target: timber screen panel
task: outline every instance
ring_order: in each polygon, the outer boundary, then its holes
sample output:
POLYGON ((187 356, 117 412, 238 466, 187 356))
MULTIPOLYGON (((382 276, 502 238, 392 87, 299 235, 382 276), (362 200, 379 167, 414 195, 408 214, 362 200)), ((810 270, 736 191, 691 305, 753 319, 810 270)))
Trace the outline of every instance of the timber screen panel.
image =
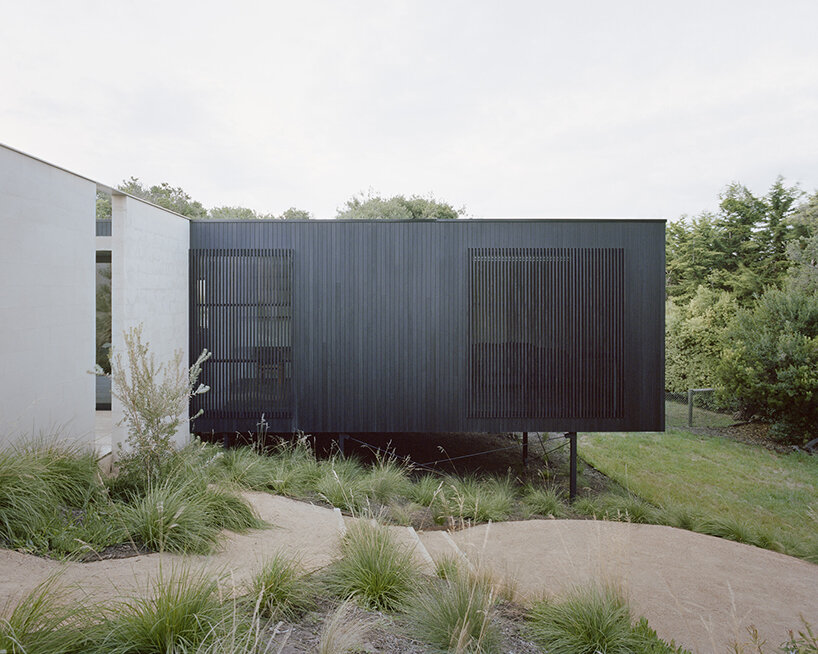
POLYGON ((258 421, 262 418, 291 418, 293 409, 292 316, 293 251, 289 249, 202 249, 191 252, 191 316, 192 352, 197 354, 207 347, 213 355, 203 366, 201 381, 212 389, 207 393, 193 397, 193 414, 201 409, 207 414, 216 414, 226 419, 258 421))
POLYGON ((619 248, 474 248, 469 250, 469 416, 473 418, 621 418, 623 414, 623 352, 624 253, 619 248))

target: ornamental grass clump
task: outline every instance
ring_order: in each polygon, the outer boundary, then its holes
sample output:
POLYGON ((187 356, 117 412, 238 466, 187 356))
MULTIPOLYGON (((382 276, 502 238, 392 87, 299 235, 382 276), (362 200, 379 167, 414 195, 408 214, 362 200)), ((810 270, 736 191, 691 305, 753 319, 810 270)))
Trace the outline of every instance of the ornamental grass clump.
POLYGON ((601 651, 610 654, 631 654, 637 650, 638 642, 631 629, 631 614, 628 604, 620 593, 609 587, 592 586, 573 590, 565 597, 558 600, 546 600, 534 605, 528 617, 532 636, 539 645, 551 654, 596 654, 601 651))
POLYGON ((107 497, 97 471, 96 459, 93 452, 80 446, 57 441, 53 439, 36 439, 0 450, 0 545, 47 555, 68 556, 86 550, 97 549, 125 537, 117 527, 116 510, 107 497))
POLYGON ((32 590, 17 603, 11 611, 0 611, 0 631, 0 651, 9 654, 71 654, 85 650, 84 646, 90 614, 81 606, 70 600, 65 587, 60 585, 58 576, 52 576, 32 590))
POLYGON ((321 475, 315 485, 315 490, 319 497, 333 506, 352 512, 356 512, 367 505, 367 499, 364 483, 366 472, 362 465, 354 458, 346 458, 339 456, 335 456, 320 463, 321 469, 321 475))
POLYGON ((365 475, 361 481, 362 489, 366 497, 382 504, 386 504, 395 499, 408 496, 411 488, 411 483, 409 479, 410 467, 389 454, 388 456, 377 455, 375 462, 365 475))
POLYGON ((272 468, 272 480, 269 488, 276 493, 290 497, 303 496, 313 492, 323 473, 322 467, 316 459, 306 436, 301 435, 293 441, 284 441, 278 445, 270 452, 266 454, 272 468))
POLYGON ((529 487, 525 492, 523 496, 523 503, 527 510, 536 515, 548 516, 556 518, 564 517, 569 512, 563 494, 555 488, 547 488, 529 487))
POLYGON ((413 628, 413 634, 443 651, 481 653, 496 652, 500 633, 493 622, 497 597, 489 577, 471 571, 463 564, 449 560, 437 570, 444 577, 440 582, 426 584, 423 590, 413 596, 407 612, 413 628))
POLYGON ((645 524, 654 524, 660 521, 660 513, 656 508, 642 499, 630 493, 623 495, 608 493, 600 496, 599 500, 603 509, 603 516, 597 516, 609 520, 645 524))
POLYGON ((644 618, 635 621, 627 601, 619 591, 609 586, 588 586, 574 589, 562 598, 542 601, 534 605, 528 616, 529 630, 535 642, 550 654, 635 654, 691 654, 686 650, 676 646, 674 642, 667 643, 659 638, 644 618))
POLYGON ((448 480, 437 475, 425 474, 415 479, 409 491, 409 496, 414 502, 427 507, 432 506, 448 480))
POLYGON ((227 483, 243 488, 253 490, 267 490, 273 486, 278 468, 275 461, 263 454, 254 447, 238 447, 224 451, 218 462, 218 476, 227 483))
POLYGON ((330 568, 325 579, 326 586, 333 595, 342 599, 353 598, 365 607, 378 610, 395 610, 401 607, 408 597, 419 577, 409 549, 395 541, 388 528, 373 522, 360 520, 351 524, 341 542, 341 559, 330 568))
POLYGON ((260 571, 254 577, 249 588, 249 599, 257 603, 259 614, 265 618, 295 620, 314 605, 314 588, 297 561, 278 552, 264 562, 260 571))
POLYGON ((155 551, 207 554, 218 544, 221 529, 239 531, 266 526, 255 515, 244 499, 225 490, 197 483, 171 479, 153 486, 143 496, 133 496, 127 504, 122 505, 120 515, 125 528, 132 539, 155 551))
MULTIPOLYGON (((218 634, 220 625, 231 624, 231 602, 221 602, 218 582, 200 571, 184 568, 166 575, 161 572, 153 586, 145 590, 143 595, 111 607, 100 623, 92 630, 94 647, 87 650, 99 654, 161 654, 191 652, 208 645, 208 640, 218 634)), ((237 626, 243 632, 246 622, 243 618, 237 626)))
POLYGON ((516 495, 511 479, 507 477, 501 479, 493 478, 479 479, 471 476, 460 479, 450 478, 446 481, 432 506, 436 520, 441 521, 449 517, 465 521, 483 522, 504 520, 508 518, 514 506, 516 495))

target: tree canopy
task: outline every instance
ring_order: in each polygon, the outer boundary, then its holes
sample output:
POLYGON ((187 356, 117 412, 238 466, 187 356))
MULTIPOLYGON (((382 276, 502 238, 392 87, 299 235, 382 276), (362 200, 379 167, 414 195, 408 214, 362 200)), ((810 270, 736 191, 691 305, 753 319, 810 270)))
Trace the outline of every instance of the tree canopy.
POLYGON ((201 203, 192 199, 181 187, 174 187, 166 182, 146 188, 138 178, 132 177, 118 186, 119 190, 190 218, 199 219, 207 217, 207 211, 201 203))
POLYGON ((669 223, 666 234, 667 280, 667 292, 669 297, 683 301, 691 299, 701 284, 715 290, 726 290, 734 294, 741 305, 747 304, 768 285, 780 283, 788 267, 786 256, 787 245, 790 241, 803 235, 804 231, 793 219, 801 193, 797 186, 787 187, 779 176, 765 196, 756 197, 743 185, 732 183, 721 193, 718 213, 704 213, 692 219, 684 217, 669 223))
POLYGON ((801 443, 815 436, 818 422, 818 192, 805 200, 800 190, 777 178, 766 195, 757 197, 742 185, 732 184, 721 194, 718 212, 671 222, 667 231, 666 388, 677 392, 692 387, 713 386, 719 389, 724 403, 739 407, 745 417, 755 416, 773 423, 771 434, 782 440, 801 443))
MULTIPOLYGON (((195 200, 180 187, 174 187, 166 182, 148 187, 134 176, 118 185, 119 190, 190 218, 201 220, 255 220, 259 219, 280 220, 307 220, 312 218, 312 214, 306 210, 290 207, 279 215, 268 213, 258 212, 250 208, 238 206, 219 206, 206 210, 200 202, 195 200)), ((111 219, 111 196, 103 192, 97 192, 96 207, 96 220, 111 219)))
POLYGON ((457 219, 466 212, 464 208, 457 209, 448 203, 437 200, 431 197, 427 198, 415 195, 408 198, 402 195, 398 195, 388 198, 370 194, 358 194, 347 200, 344 206, 338 209, 335 219, 356 220, 448 220, 457 219))

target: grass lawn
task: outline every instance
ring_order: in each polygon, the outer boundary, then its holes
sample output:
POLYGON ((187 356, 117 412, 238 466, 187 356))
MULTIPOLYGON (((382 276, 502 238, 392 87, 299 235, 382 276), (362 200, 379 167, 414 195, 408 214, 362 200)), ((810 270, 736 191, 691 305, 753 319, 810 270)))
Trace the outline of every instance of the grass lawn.
MULTIPOLYGON (((693 425, 697 427, 720 428, 727 427, 737 421, 728 413, 721 413, 707 410, 694 405, 693 410, 693 425)), ((669 426, 685 427, 688 423, 688 406, 685 402, 665 401, 666 417, 666 424, 669 426)))
POLYGON ((739 523, 780 543, 786 552, 800 555, 817 562, 818 552, 818 458, 800 454, 781 455, 764 449, 716 437, 699 436, 682 430, 670 430, 664 433, 588 434, 580 438, 579 453, 592 466, 651 503, 665 507, 687 511, 705 520, 739 523))

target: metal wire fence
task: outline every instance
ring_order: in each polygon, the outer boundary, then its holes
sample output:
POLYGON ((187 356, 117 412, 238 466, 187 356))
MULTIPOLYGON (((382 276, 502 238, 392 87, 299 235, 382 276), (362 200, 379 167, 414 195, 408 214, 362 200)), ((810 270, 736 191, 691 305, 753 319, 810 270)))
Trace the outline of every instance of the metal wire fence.
POLYGON ((690 389, 685 393, 665 392, 666 422, 666 427, 683 427, 710 428, 715 429, 727 427, 735 423, 734 410, 726 406, 718 397, 714 388, 690 389))

